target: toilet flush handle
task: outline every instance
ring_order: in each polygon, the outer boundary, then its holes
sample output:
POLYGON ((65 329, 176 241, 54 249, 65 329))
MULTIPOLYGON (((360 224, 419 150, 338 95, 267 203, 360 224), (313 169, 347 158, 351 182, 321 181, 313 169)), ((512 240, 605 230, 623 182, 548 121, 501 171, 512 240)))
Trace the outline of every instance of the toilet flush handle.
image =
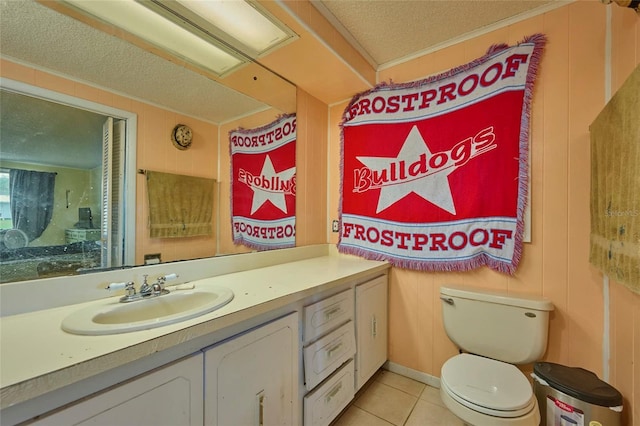
POLYGON ((453 299, 448 297, 440 296, 440 299, 444 302, 450 305, 454 305, 454 301, 453 299))

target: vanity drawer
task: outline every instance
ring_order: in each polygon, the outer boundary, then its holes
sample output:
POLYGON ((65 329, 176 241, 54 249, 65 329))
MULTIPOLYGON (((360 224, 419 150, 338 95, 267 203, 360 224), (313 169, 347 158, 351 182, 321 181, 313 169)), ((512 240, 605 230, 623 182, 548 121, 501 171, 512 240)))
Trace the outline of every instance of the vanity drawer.
POLYGON ((355 337, 353 320, 349 322, 310 345, 304 348, 304 360, 305 386, 307 390, 311 390, 317 385, 330 375, 340 366, 355 355, 355 337))
POLYGON ((304 426, 325 426, 330 424, 335 418, 349 403, 353 398, 355 393, 354 386, 354 361, 351 360, 343 366, 332 376, 315 390, 304 397, 304 426))
POLYGON ((354 314, 354 291, 350 289, 313 304, 305 307, 303 312, 304 320, 303 338, 304 342, 309 342, 313 340, 341 324, 353 318, 354 314))

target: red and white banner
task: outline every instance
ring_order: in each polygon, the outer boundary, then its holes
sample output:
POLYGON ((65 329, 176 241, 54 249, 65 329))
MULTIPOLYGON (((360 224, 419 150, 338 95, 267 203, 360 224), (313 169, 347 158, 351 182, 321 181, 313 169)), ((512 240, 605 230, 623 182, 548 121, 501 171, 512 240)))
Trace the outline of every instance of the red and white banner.
POLYGON ((237 129, 229 133, 231 159, 231 214, 233 239, 234 243, 261 250, 291 247, 295 247, 295 205, 296 183, 295 149, 296 141, 296 114, 282 116, 271 124, 255 129, 237 129))
POLYGON ((421 81, 402 84, 384 84, 354 97, 344 112, 342 124, 342 167, 339 251, 379 260, 386 260, 399 267, 422 270, 463 271, 486 265, 501 272, 514 273, 521 256, 524 212, 527 195, 530 103, 538 64, 546 38, 538 33, 515 46, 500 45, 491 47, 486 55, 470 63, 421 81))

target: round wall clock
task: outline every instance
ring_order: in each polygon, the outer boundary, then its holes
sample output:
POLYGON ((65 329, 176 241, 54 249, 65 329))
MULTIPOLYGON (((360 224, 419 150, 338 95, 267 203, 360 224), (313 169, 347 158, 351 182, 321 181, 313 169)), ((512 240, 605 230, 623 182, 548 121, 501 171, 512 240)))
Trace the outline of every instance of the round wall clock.
POLYGON ((176 148, 183 150, 187 149, 191 145, 193 137, 193 133, 191 128, 186 125, 179 124, 174 127, 171 137, 173 143, 176 148))

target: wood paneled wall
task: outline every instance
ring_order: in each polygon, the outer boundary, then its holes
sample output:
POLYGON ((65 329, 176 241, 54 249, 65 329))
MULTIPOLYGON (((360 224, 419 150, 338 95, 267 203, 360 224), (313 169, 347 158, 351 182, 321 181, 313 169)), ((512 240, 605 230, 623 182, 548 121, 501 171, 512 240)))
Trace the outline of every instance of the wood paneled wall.
POLYGON ((327 155, 328 145, 327 140, 328 118, 327 105, 299 88, 297 94, 297 111, 296 180, 296 246, 300 246, 327 243, 327 187, 328 159, 327 155))
MULTIPOLYGON (((625 399, 624 424, 640 423, 640 297, 614 282, 610 283, 610 328, 605 330, 604 288, 602 274, 588 264, 590 155, 588 127, 605 103, 606 66, 610 65, 611 86, 613 93, 640 62, 640 26, 638 16, 630 10, 594 1, 578 1, 569 5, 382 71, 378 80, 410 81, 449 69, 483 55, 493 43, 515 43, 527 35, 539 32, 547 34, 548 40, 535 90, 532 114, 531 171, 532 242, 525 245, 522 263, 512 278, 486 269, 465 273, 423 273, 394 268, 391 272, 389 350, 391 362, 438 377, 443 362, 458 351, 443 332, 438 294, 440 285, 453 283, 545 296, 557 307, 551 318, 550 338, 545 360, 589 369, 602 377, 606 354, 602 349, 604 332, 610 336, 610 383, 621 391, 625 399), (611 32, 611 51, 607 50, 607 27, 611 32)), ((227 176, 217 166, 218 129, 212 125, 33 69, 3 61, 0 68, 2 76, 137 113, 139 118, 138 167, 208 177, 227 176), (197 135, 193 148, 178 157, 168 139, 169 131, 178 121, 190 124, 197 135)), ((331 220, 337 217, 339 198, 339 122, 347 101, 329 107, 302 90, 298 90, 297 201, 297 245, 337 241, 337 234, 327 232, 331 220)), ((171 248, 145 238, 146 213, 143 176, 138 176, 136 261, 141 262, 144 253, 163 252, 163 260, 171 260, 185 256, 202 257, 215 253, 215 242, 202 240, 171 248)))
MULTIPOLYGON (((610 382, 623 394, 625 405, 623 416, 628 425, 640 424, 640 295, 633 293, 625 287, 612 281, 610 285, 610 382)), ((611 94, 614 94, 636 67, 640 66, 640 16, 627 9, 619 7, 611 7, 611 94)), ((628 142, 639 144, 639 140, 628 142)))
MULTIPOLYGON (((611 60, 612 85, 615 90, 638 63, 638 18, 632 10, 614 9, 610 20, 607 15, 607 6, 595 1, 579 1, 379 72, 379 80, 399 82, 416 80, 468 62, 483 55, 489 46, 496 43, 514 44, 529 34, 544 33, 548 39, 535 89, 532 109, 531 148, 531 190, 532 242, 525 244, 522 262, 514 276, 506 276, 485 268, 465 273, 425 273, 393 268, 390 277, 390 308, 389 353, 390 361, 439 378, 441 365, 458 351, 446 336, 442 325, 439 286, 452 283, 543 296, 554 302, 555 310, 551 317, 549 343, 544 360, 589 369, 603 378, 604 363, 603 338, 605 332, 610 332, 611 343, 610 382, 622 392, 625 398, 625 425, 639 420, 640 394, 640 297, 611 282, 611 329, 606 331, 603 275, 588 263, 590 220, 589 212, 590 152, 589 126, 605 104, 606 68, 609 56, 607 48, 607 27, 611 24, 613 45, 611 60)), ((330 161, 329 166, 330 218, 337 217, 339 198, 339 152, 339 124, 346 102, 330 107, 330 161)), ((331 234, 330 242, 337 243, 337 234, 331 234)))

